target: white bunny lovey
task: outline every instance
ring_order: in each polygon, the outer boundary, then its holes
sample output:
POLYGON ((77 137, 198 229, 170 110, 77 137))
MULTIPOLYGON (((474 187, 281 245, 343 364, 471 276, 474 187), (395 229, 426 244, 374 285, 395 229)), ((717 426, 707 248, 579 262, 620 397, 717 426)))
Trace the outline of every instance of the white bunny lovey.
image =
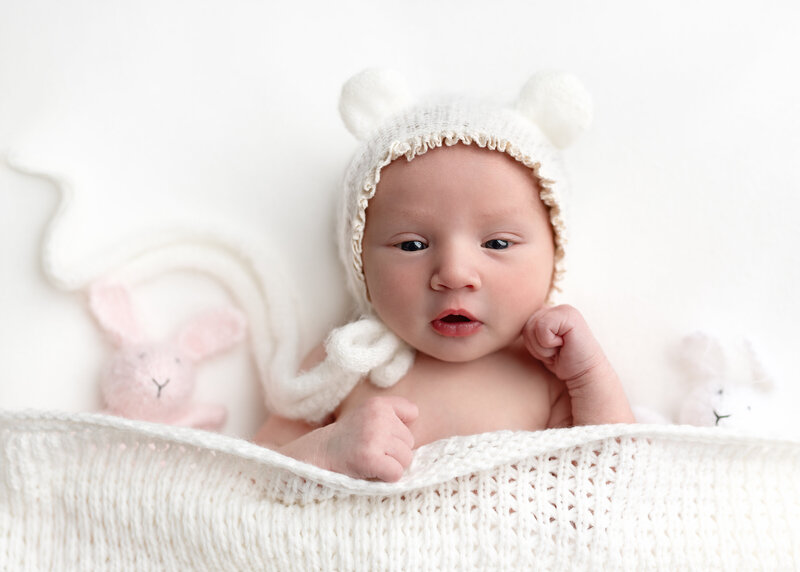
POLYGON ((120 283, 96 282, 89 289, 89 303, 91 311, 110 338, 116 349, 101 379, 101 391, 109 413, 134 419, 214 430, 220 429, 226 420, 227 412, 223 405, 196 403, 192 401, 195 385, 195 363, 231 347, 244 338, 246 322, 242 313, 230 306, 208 311, 196 316, 184 325, 175 339, 165 342, 154 342, 147 339, 137 320, 128 290, 120 283))
POLYGON ((678 413, 678 423, 694 425, 730 428, 753 433, 783 435, 800 435, 800 429, 789 406, 790 400, 783 398, 783 392, 764 364, 763 357, 750 339, 742 338, 721 340, 703 332, 697 332, 684 338, 681 343, 680 362, 692 387, 683 402, 678 413))
POLYGON ((724 344, 717 338, 705 333, 697 332, 684 338, 680 344, 679 360, 692 387, 683 401, 678 414, 678 423, 705 426, 714 426, 756 431, 784 431, 789 416, 780 414, 781 404, 776 398, 775 384, 762 363, 750 340, 742 339, 724 344))
POLYGON ((700 331, 682 337, 671 351, 671 357, 685 382, 686 393, 680 401, 675 416, 666 416, 661 412, 645 406, 633 407, 637 422, 648 424, 677 424, 726 429, 763 434, 800 434, 800 429, 790 412, 773 377, 764 365, 763 358, 750 339, 733 336, 716 336, 700 331))

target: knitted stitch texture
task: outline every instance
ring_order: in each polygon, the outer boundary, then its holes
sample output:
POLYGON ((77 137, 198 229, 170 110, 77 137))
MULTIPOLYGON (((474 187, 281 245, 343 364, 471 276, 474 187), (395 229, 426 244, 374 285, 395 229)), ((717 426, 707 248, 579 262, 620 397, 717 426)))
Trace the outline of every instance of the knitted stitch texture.
POLYGON ((247 442, 202 431, 86 414, 0 413, 0 563, 8 570, 184 570, 188 569, 371 570, 601 569, 605 570, 686 569, 796 570, 800 565, 800 442, 740 435, 711 428, 629 425, 580 427, 533 432, 500 432, 442 440, 420 448, 405 476, 397 484, 362 481, 305 464, 247 442))

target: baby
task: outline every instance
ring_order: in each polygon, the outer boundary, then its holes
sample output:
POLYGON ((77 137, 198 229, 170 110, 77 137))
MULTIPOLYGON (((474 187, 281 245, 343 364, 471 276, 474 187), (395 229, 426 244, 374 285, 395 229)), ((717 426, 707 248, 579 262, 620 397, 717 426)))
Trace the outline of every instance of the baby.
POLYGON ((346 175, 340 246, 350 282, 364 318, 335 332, 305 359, 293 389, 275 393, 274 413, 260 430, 255 440, 288 456, 357 478, 397 481, 411 462, 415 448, 441 438, 506 429, 530 431, 575 425, 634 422, 618 377, 580 313, 574 307, 547 303, 561 274, 564 240, 561 189, 564 185, 557 147, 569 143, 590 111, 586 94, 572 76, 551 73, 535 76, 526 86, 515 110, 454 99, 408 107, 402 82, 388 72, 366 71, 350 80, 343 91, 340 109, 349 129, 366 141, 346 175))

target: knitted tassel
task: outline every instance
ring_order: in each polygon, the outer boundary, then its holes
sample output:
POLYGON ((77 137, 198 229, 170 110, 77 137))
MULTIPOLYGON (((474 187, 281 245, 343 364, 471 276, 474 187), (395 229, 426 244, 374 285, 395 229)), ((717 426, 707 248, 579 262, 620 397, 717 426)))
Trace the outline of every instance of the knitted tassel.
POLYGON ((332 331, 325 343, 327 357, 318 366, 291 379, 278 380, 272 385, 269 397, 274 411, 288 418, 301 418, 311 422, 320 422, 333 411, 363 377, 370 375, 371 382, 380 387, 391 387, 407 373, 414 361, 414 351, 374 316, 367 316, 332 331))

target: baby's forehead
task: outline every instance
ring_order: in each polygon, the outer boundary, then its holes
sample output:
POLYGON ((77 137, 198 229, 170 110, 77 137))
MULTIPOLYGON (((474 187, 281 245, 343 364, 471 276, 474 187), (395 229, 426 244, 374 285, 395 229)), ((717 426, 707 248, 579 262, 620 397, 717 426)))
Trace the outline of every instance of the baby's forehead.
POLYGON ((512 210, 518 208, 544 208, 539 196, 541 189, 538 179, 532 170, 505 153, 470 145, 459 144, 452 146, 432 149, 409 160, 402 156, 383 168, 374 195, 368 204, 367 213, 387 207, 412 209, 424 206, 431 208, 438 204, 446 208, 450 205, 459 206, 463 201, 478 202, 494 211, 512 210))

